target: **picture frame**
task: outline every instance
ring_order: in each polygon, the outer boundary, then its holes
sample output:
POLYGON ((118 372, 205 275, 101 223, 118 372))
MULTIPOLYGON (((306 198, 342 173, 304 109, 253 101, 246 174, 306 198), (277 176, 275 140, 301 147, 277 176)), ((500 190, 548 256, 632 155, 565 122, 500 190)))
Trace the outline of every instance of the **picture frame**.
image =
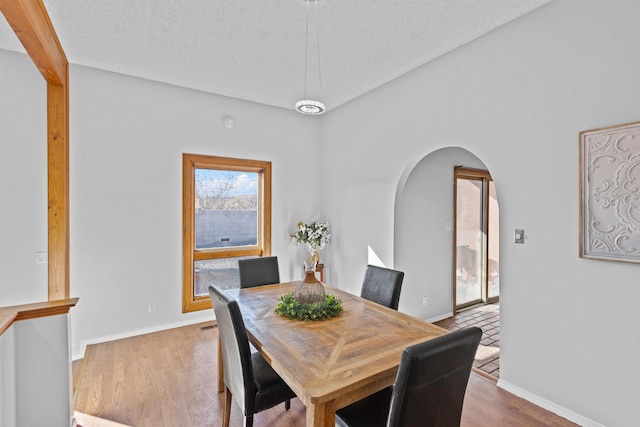
POLYGON ((640 122, 632 123, 579 132, 580 216, 580 258, 587 258, 636 263, 640 263, 640 122))

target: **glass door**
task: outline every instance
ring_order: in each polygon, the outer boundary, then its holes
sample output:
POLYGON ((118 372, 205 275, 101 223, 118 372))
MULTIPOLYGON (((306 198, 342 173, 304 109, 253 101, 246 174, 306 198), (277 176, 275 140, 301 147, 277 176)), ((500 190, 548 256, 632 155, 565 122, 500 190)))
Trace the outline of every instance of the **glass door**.
POLYGON ((499 294, 498 243, 498 211, 494 185, 488 172, 469 168, 457 167, 455 171, 455 185, 454 189, 455 201, 455 230, 454 234, 455 252, 454 310, 457 311, 463 308, 483 302, 491 302, 497 300, 499 294))
POLYGON ((499 297, 499 209, 494 181, 489 180, 488 215, 488 253, 487 276, 487 303, 496 302, 499 297))

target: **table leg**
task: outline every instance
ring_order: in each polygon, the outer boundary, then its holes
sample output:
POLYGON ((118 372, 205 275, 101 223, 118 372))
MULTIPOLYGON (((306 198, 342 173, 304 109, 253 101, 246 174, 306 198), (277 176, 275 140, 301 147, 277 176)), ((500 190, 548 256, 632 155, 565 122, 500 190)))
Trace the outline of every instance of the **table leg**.
POLYGON ((218 339, 218 392, 221 393, 225 390, 224 381, 224 371, 223 364, 222 351, 221 346, 220 339, 218 339))
POLYGON ((317 404, 315 405, 311 404, 306 407, 306 427, 335 427, 335 401, 330 401, 323 404, 317 404))

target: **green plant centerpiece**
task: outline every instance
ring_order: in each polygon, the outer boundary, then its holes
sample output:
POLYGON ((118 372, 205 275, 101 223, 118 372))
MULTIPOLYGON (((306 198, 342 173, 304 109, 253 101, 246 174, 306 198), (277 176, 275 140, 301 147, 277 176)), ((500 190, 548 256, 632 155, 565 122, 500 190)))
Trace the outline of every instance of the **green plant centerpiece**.
POLYGON ((297 301, 294 297, 294 292, 290 292, 279 298, 280 302, 275 309, 275 313, 281 316, 291 319, 295 319, 307 321, 326 320, 337 316, 343 312, 342 301, 331 294, 326 294, 324 302, 308 304, 303 304, 297 301))
POLYGON ((287 294, 280 298, 280 302, 276 308, 275 313, 290 319, 309 320, 323 320, 337 316, 343 311, 340 300, 331 295, 326 294, 324 286, 315 276, 316 264, 319 258, 318 251, 326 246, 330 239, 328 224, 315 221, 308 223, 298 222, 296 232, 289 235, 296 245, 305 245, 308 251, 308 259, 304 262, 305 276, 297 285, 294 291, 287 294))

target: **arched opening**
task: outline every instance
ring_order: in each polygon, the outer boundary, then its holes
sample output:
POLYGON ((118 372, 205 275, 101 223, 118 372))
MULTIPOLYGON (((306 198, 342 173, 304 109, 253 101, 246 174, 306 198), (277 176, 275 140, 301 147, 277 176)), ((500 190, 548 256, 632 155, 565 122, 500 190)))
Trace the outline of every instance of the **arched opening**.
MULTIPOLYGON (((459 270, 456 255, 458 243, 455 235, 456 217, 455 168, 461 166, 473 170, 489 172, 487 166, 474 154, 460 147, 445 147, 432 152, 406 169, 398 185, 394 217, 394 266, 405 272, 405 276, 400 307, 403 311, 450 329, 468 325, 469 318, 463 322, 457 321, 455 317, 469 316, 471 307, 455 315, 456 293, 455 281, 459 270)), ((495 376, 499 375, 499 311, 497 303, 485 316, 482 311, 473 317, 486 334, 476 366, 488 365, 486 372, 495 376)), ((479 263, 482 267, 482 272, 495 282, 498 266, 498 260, 494 253, 491 261, 487 258, 479 263)), ((497 197, 494 190, 493 199, 497 205, 497 197)), ((488 218, 481 218, 486 225, 488 218)))

